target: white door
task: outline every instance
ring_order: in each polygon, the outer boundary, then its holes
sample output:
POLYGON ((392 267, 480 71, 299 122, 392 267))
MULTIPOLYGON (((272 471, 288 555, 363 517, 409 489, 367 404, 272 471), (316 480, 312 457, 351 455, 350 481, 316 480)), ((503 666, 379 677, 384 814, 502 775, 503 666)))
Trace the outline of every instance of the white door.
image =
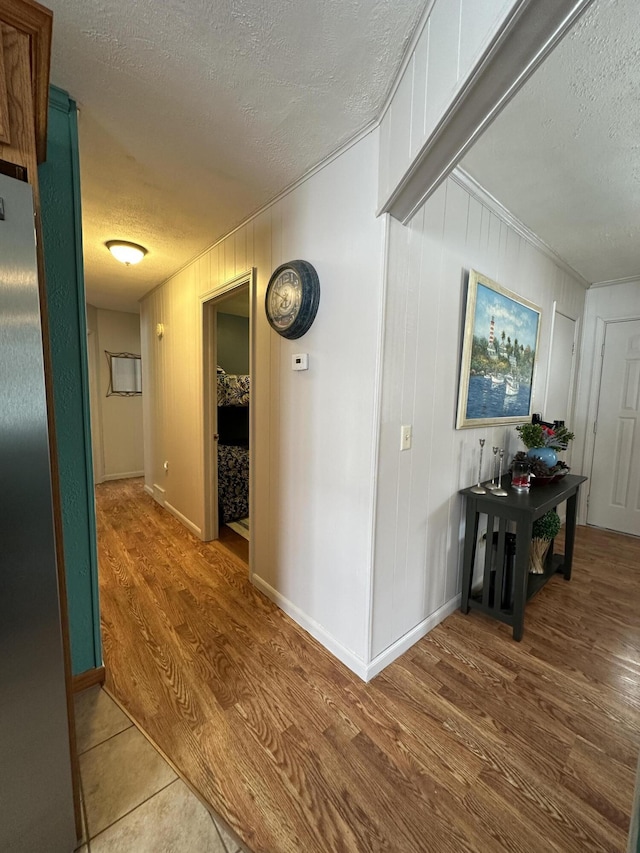
POLYGON ((590 524, 640 536, 640 415, 640 320, 606 323, 604 351, 598 406, 596 434, 587 520, 590 524))
MULTIPOLYGON (((570 422, 571 412, 574 369, 576 321, 556 311, 554 315, 552 338, 550 352, 547 389, 544 410, 544 417, 545 421, 563 420, 570 430, 572 426, 570 422)), ((562 458, 570 465, 570 449, 562 458)))

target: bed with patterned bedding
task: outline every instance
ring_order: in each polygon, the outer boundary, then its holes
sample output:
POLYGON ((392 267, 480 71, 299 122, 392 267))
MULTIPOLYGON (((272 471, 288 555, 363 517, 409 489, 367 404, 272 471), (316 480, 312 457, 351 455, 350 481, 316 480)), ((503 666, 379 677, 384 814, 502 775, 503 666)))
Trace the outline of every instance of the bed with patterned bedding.
POLYGON ((237 446, 218 445, 218 480, 219 510, 223 524, 249 517, 248 494, 249 468, 249 449, 237 446))
POLYGON ((224 406, 248 406, 250 399, 250 377, 247 375, 235 375, 223 373, 219 373, 217 377, 217 403, 219 407, 224 406))
POLYGON ((234 375, 219 372, 217 378, 218 424, 218 500, 220 522, 225 523, 249 517, 248 499, 249 495, 249 456, 248 425, 250 390, 250 377, 246 375, 234 375))

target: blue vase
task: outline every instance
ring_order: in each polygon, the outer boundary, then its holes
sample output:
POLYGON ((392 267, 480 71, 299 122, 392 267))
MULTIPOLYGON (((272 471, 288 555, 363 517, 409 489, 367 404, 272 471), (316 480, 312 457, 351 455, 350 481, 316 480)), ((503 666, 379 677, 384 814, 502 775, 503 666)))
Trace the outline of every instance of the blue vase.
POLYGON ((531 459, 538 459, 545 463, 549 468, 553 468, 557 462, 557 454, 552 448, 546 447, 540 448, 530 448, 527 453, 527 456, 531 459))

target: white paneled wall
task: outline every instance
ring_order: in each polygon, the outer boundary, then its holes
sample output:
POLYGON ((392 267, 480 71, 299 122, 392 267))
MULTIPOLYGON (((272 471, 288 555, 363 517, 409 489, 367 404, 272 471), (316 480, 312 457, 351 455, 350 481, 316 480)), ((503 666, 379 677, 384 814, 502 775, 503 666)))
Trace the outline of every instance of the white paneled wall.
POLYGON ((371 133, 144 298, 142 309, 146 361, 145 384, 147 423, 147 487, 198 534, 204 526, 201 297, 255 266, 257 270, 257 295, 253 313, 255 372, 252 378, 252 404, 257 424, 252 454, 255 476, 255 516, 251 520, 254 545, 253 581, 354 670, 364 675, 368 643, 376 429, 376 369, 379 350, 384 222, 375 218, 379 132, 371 133), (317 268, 321 285, 320 307, 313 327, 300 341, 286 341, 270 329, 264 313, 264 294, 271 273, 282 261, 304 258, 317 268), (291 355, 308 351, 310 368, 306 373, 291 371, 291 355), (164 323, 164 338, 155 336, 156 323, 164 323))
POLYGON ((558 310, 574 318, 582 317, 585 287, 451 179, 447 180, 406 227, 390 218, 390 228, 382 384, 382 406, 376 515, 373 616, 371 659, 384 659, 384 651, 410 637, 413 642, 455 605, 460 586, 462 500, 457 491, 472 483, 477 473, 478 438, 486 437, 485 460, 487 477, 490 467, 486 451, 494 444, 507 447, 511 455, 519 447, 514 429, 499 428, 460 430, 454 429, 467 274, 472 267, 541 307, 542 321, 532 409, 541 410, 544 401, 553 301, 557 301, 558 310), (400 453, 400 426, 413 424, 412 450, 400 453))
POLYGON ((514 4, 513 0, 437 0, 432 7, 391 100, 381 120, 381 142, 378 203, 380 208, 387 201, 444 114, 449 105, 476 65, 479 59, 514 4))

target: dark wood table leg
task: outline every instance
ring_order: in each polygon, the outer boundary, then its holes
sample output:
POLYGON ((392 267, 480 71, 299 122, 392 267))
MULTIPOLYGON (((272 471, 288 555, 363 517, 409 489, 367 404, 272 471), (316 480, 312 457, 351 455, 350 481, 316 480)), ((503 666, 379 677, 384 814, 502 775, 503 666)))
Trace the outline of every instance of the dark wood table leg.
POLYGON ((530 518, 518 520, 516 524, 516 549, 514 579, 514 608, 513 639, 519 642, 522 638, 524 627, 524 615, 527 598, 527 591, 529 568, 529 560, 532 530, 532 522, 530 518))
MULTIPOLYGON (((469 611, 469 602, 475 558, 478 529, 478 521, 479 515, 476 509, 476 501, 468 497, 466 501, 466 517, 464 546, 462 590, 461 611, 467 615, 469 611)), ((486 547, 490 547, 488 542, 486 547)))
POLYGON ((564 579, 568 581, 571 579, 572 565, 575 538, 576 522, 577 504, 579 488, 567 500, 566 523, 564 554, 563 571, 564 579))

